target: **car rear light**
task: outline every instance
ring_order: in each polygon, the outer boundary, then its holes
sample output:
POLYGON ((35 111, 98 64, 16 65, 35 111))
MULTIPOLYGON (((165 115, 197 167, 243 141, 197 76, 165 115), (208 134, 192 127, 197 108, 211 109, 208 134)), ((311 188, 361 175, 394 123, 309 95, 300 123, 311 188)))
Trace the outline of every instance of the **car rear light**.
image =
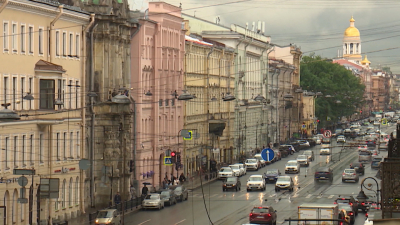
POLYGON ((351 203, 349 203, 351 207, 352 205, 354 204, 350 202, 351 203))
POLYGON ((269 213, 266 215, 269 217, 271 217, 271 214, 269 213))
POLYGON ((364 202, 361 203, 364 207, 365 203, 364 202))
POLYGON ((342 198, 342 200, 345 200, 345 198, 342 198))
POLYGON ((353 216, 353 212, 350 212, 349 215, 352 216, 353 216))
POLYGON ((250 217, 253 216, 253 213, 250 213, 249 217, 250 215, 250 217))
POLYGON ((334 204, 337 204, 337 202, 334 202, 334 204))
POLYGON ((368 213, 366 213, 365 216, 368 217, 368 213))
POLYGON ((345 173, 341 174, 344 175, 345 175, 345 173))
POLYGON ((356 175, 356 173, 353 173, 353 175, 356 175))

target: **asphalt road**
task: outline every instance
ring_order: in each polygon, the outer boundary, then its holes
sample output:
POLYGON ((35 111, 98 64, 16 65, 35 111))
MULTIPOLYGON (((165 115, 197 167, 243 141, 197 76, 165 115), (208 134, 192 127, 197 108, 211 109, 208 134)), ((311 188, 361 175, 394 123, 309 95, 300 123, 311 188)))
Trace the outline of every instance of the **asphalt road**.
MULTIPOLYGON (((293 193, 285 191, 275 193, 274 188, 274 184, 268 184, 265 192, 260 191, 246 192, 246 183, 249 176, 255 174, 262 174, 269 168, 278 168, 284 175, 284 167, 287 161, 295 159, 302 151, 265 167, 257 171, 250 171, 244 176, 240 178, 242 185, 241 191, 237 192, 222 192, 222 181, 212 182, 203 186, 203 188, 198 188, 190 191, 188 200, 172 206, 167 206, 161 210, 151 210, 141 211, 127 215, 125 218, 125 224, 134 225, 156 225, 160 224, 167 225, 203 225, 208 224, 223 225, 244 224, 248 224, 248 216, 252 207, 258 205, 272 205, 277 212, 278 218, 278 224, 283 224, 285 219, 292 218, 297 218, 297 207, 303 203, 333 203, 336 198, 340 195, 351 195, 356 196, 360 190, 360 185, 363 178, 368 177, 375 177, 377 170, 371 169, 369 164, 366 164, 365 175, 361 175, 359 183, 342 183, 341 179, 341 175, 344 169, 348 167, 351 162, 358 161, 357 148, 343 148, 332 141, 332 155, 328 156, 319 156, 320 145, 309 149, 314 151, 315 159, 308 168, 302 166, 300 174, 295 174, 291 175, 295 183, 295 189, 293 193), (325 182, 314 183, 313 176, 316 167, 328 165, 334 170, 334 178, 333 183, 325 182)), ((365 218, 363 213, 359 211, 355 225, 363 225, 365 218)), ((382 128, 382 131, 388 133, 392 132, 396 128, 393 126, 382 128)), ((367 195, 375 195, 374 193, 364 190, 367 195)), ((385 157, 388 152, 384 151, 379 154, 385 157)))

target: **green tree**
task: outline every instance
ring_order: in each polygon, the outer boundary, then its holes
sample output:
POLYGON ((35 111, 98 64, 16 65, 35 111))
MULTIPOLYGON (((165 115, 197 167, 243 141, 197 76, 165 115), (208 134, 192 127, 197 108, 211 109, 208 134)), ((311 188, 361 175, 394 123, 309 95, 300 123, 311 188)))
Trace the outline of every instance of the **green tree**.
POLYGON ((364 104, 364 98, 363 98, 365 87, 362 83, 359 77, 357 77, 344 67, 329 60, 324 59, 319 56, 312 57, 308 56, 303 56, 301 63, 301 73, 300 83, 303 90, 316 93, 320 91, 323 95, 317 97, 316 102, 316 115, 322 123, 323 127, 332 123, 326 121, 329 116, 332 122, 337 122, 340 117, 352 115, 357 112, 360 107, 364 104))

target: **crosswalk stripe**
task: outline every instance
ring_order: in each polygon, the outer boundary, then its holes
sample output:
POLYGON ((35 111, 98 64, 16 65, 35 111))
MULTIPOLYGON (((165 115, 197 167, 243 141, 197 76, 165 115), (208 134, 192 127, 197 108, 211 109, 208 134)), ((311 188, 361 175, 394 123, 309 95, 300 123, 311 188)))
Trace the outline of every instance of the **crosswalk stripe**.
POLYGON ((218 195, 219 194, 213 194, 215 195, 211 195, 210 198, 212 198, 218 195))
POLYGON ((310 194, 305 197, 305 198, 309 198, 313 195, 311 194, 310 194))
POLYGON ((320 195, 316 197, 320 199, 321 197, 322 199, 322 195, 320 195))
POLYGON ((330 199, 334 197, 334 195, 330 195, 329 197, 328 195, 328 199, 330 199))

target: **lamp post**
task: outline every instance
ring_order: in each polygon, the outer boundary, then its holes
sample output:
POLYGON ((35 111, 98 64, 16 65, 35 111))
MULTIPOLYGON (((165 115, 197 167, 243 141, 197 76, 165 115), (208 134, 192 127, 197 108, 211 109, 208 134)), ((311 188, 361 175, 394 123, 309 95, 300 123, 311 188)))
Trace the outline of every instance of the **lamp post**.
POLYGON ((363 179, 360 186, 361 186, 361 189, 358 195, 357 196, 357 200, 358 198, 359 202, 364 202, 369 199, 368 196, 366 196, 363 190, 363 187, 367 189, 368 190, 375 192, 377 198, 377 202, 376 202, 380 207, 379 196, 379 195, 381 191, 379 188, 379 186, 378 182, 375 178, 371 177, 367 177, 363 179), (377 190, 376 191, 372 190, 372 184, 367 184, 368 186, 367 188, 364 184, 364 183, 367 179, 371 179, 374 180, 377 186, 377 190))
MULTIPOLYGON (((288 94, 284 95, 283 97, 285 101, 287 100, 291 103, 289 104, 293 104, 292 101, 289 100, 291 100, 295 97, 292 96, 294 95, 288 94)), ((289 133, 288 137, 289 135, 288 139, 289 141, 291 134, 291 113, 289 110, 289 120, 288 129, 289 133)), ((287 106, 285 102, 285 111, 284 115, 286 115, 286 110, 287 106)), ((287 105, 291 107, 287 107, 290 109, 292 108, 292 105, 287 105)))

